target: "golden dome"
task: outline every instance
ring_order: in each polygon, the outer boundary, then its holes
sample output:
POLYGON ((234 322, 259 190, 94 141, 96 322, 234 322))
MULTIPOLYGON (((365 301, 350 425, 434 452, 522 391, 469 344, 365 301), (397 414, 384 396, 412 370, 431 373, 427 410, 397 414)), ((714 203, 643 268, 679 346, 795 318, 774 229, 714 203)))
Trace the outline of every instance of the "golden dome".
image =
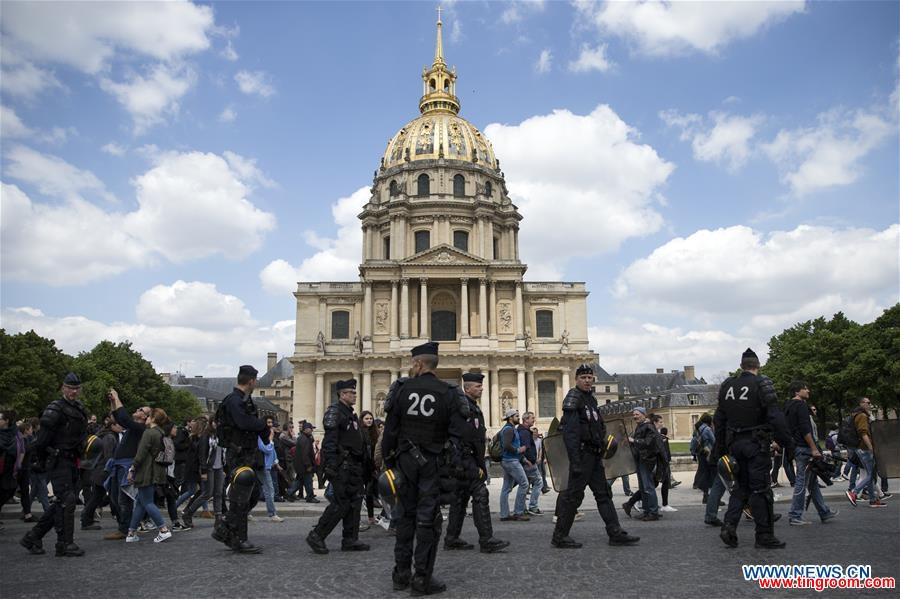
POLYGON ((422 160, 435 160, 441 158, 465 161, 492 169, 497 168, 495 155, 488 139, 474 126, 464 119, 452 113, 435 111, 424 114, 405 125, 390 141, 384 154, 382 164, 385 169, 411 162, 422 160))

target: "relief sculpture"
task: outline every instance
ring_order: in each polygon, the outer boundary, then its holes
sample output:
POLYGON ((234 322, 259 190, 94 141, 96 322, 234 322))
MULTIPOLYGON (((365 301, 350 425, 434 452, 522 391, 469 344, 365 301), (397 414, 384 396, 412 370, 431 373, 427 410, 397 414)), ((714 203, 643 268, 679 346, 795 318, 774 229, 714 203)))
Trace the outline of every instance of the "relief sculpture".
POLYGON ((387 302, 377 302, 375 309, 375 316, 376 330, 380 332, 386 332, 388 324, 389 310, 387 302))
POLYGON ((509 333, 512 329, 512 320, 511 305, 506 302, 502 302, 499 306, 498 314, 501 333, 509 333))

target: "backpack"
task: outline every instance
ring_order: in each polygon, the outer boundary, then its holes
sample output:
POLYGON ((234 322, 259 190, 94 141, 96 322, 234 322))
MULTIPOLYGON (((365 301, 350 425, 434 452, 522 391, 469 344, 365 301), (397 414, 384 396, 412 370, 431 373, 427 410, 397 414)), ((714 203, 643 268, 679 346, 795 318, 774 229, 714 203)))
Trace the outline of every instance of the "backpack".
POLYGON ((837 442, 842 445, 852 448, 856 448, 859 446, 860 440, 855 426, 854 419, 859 412, 855 410, 842 420, 838 431, 837 442))
POLYGON ((488 450, 489 456, 492 462, 502 462, 503 447, 502 446, 501 433, 504 427, 492 437, 488 450))
POLYGON ((173 440, 168 436, 163 436, 162 439, 163 448, 160 450, 155 459, 156 463, 163 466, 170 466, 174 461, 175 449, 173 440))

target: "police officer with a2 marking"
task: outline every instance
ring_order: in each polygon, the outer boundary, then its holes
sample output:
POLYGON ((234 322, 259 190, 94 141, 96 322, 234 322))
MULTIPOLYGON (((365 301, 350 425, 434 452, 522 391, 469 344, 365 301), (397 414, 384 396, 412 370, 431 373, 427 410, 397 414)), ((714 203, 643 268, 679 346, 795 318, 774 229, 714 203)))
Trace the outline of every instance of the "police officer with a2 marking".
POLYGON ((307 542, 316 554, 328 554, 325 539, 339 522, 343 521, 341 551, 368 551, 370 546, 358 540, 361 504, 365 486, 363 472, 365 453, 357 415, 353 409, 357 399, 356 380, 350 379, 336 382, 339 401, 328 407, 323 418, 325 432, 321 451, 325 473, 332 487, 333 497, 317 524, 307 536, 307 542))
POLYGON ((395 551, 395 565, 392 575, 394 588, 400 591, 410 586, 415 594, 432 594, 445 590, 446 586, 432 575, 441 532, 442 517, 439 504, 440 487, 439 468, 447 450, 458 452, 460 433, 468 415, 468 403, 463 401, 457 388, 438 379, 433 372, 438 363, 438 343, 428 342, 412 349, 411 377, 391 397, 384 407, 387 413, 382 447, 388 466, 399 468, 406 481, 398 491, 400 512, 397 524, 395 551))
POLYGON ((770 378, 758 374, 760 363, 756 354, 749 347, 742 355, 740 375, 727 378, 721 385, 718 397, 718 408, 714 415, 717 455, 729 461, 736 477, 720 536, 728 547, 738 547, 736 528, 740 520, 742 507, 748 502, 755 523, 757 548, 782 548, 786 544, 774 536, 773 496, 770 483, 771 463, 771 449, 787 446, 790 440, 784 417, 777 404, 777 394, 770 378))

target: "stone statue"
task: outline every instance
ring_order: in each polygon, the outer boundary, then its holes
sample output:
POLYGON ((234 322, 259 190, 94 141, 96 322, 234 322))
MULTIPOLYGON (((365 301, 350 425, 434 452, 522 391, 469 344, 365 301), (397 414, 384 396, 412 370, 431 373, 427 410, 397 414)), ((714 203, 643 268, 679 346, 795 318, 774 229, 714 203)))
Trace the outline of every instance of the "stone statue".
POLYGON ((561 345, 561 352, 568 351, 569 347, 569 333, 566 329, 562 333, 560 341, 561 345))
POLYGON ((526 330, 524 334, 525 349, 529 351, 533 349, 533 340, 530 331, 526 330))
POLYGON ((353 345, 355 350, 359 352, 363 352, 363 341, 361 335, 359 331, 357 331, 353 341, 353 345))
POLYGON ((319 331, 317 336, 316 341, 317 350, 321 353, 325 354, 325 338, 323 332, 319 331))

